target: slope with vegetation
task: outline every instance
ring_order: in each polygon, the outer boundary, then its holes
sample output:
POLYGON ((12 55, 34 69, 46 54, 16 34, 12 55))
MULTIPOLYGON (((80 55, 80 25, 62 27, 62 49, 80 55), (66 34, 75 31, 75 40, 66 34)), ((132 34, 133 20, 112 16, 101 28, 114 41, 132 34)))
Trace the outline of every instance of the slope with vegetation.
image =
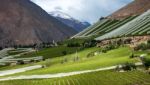
MULTIPOLYGON (((102 49, 98 48, 89 48, 80 52, 79 51, 76 57, 76 53, 60 57, 56 58, 49 59, 45 61, 37 63, 37 64, 41 64, 46 66, 46 68, 39 69, 31 71, 23 72, 25 73, 13 74, 16 75, 27 75, 40 74, 61 73, 66 72, 79 71, 83 70, 96 69, 104 67, 116 65, 121 64, 128 62, 135 63, 135 62, 139 62, 139 60, 135 58, 131 58, 129 57, 132 53, 132 51, 127 47, 120 47, 120 48, 108 51, 103 51, 102 49), (95 55, 95 53, 99 53, 101 54, 95 55)), ((140 55, 139 53, 138 55, 140 55)))
POLYGON ((29 0, 1 0, 0 7, 0 47, 7 47, 19 45, 25 46, 26 45, 30 45, 42 43, 49 43, 55 41, 61 41, 77 33, 77 31, 61 22, 55 18, 51 16, 45 11, 37 5, 32 2, 29 0))
POLYGON ((134 19, 136 16, 130 16, 132 17, 128 17, 122 20, 108 19, 103 19, 99 21, 92 26, 84 30, 78 34, 74 36, 75 38, 82 37, 87 37, 96 36, 100 36, 107 33, 111 32, 113 30, 118 29, 116 28, 120 27, 130 21, 134 19))
POLYGON ((104 34, 104 35, 97 38, 96 39, 96 40, 100 40, 112 38, 119 37, 131 36, 138 35, 149 35, 150 31, 150 10, 148 10, 148 11, 138 17, 124 25, 118 28, 117 29, 110 32, 106 34, 104 34))
POLYGON ((104 71, 100 72, 89 73, 78 75, 72 76, 61 78, 47 79, 31 80, 18 80, 6 81, 0 82, 1 85, 27 85, 25 84, 32 85, 111 85, 109 84, 114 85, 149 85, 150 83, 150 75, 148 75, 142 72, 137 71, 125 72, 124 73, 108 71, 104 71))
POLYGON ((125 6, 117 11, 108 16, 108 18, 115 19, 121 19, 131 16, 136 15, 140 15, 145 12, 149 9, 150 9, 150 0, 132 0, 134 1, 130 3, 126 6, 125 6))

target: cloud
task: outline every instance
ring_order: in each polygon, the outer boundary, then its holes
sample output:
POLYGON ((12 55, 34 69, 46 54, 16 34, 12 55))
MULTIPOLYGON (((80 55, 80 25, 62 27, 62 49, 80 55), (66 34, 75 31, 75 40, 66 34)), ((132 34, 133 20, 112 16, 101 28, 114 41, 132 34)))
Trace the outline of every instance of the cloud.
POLYGON ((40 6, 48 12, 55 11, 61 11, 66 13, 77 19, 81 20, 82 21, 88 21, 92 23, 97 21, 101 16, 106 16, 110 14, 115 11, 124 6, 130 2, 134 0, 31 0, 40 6))

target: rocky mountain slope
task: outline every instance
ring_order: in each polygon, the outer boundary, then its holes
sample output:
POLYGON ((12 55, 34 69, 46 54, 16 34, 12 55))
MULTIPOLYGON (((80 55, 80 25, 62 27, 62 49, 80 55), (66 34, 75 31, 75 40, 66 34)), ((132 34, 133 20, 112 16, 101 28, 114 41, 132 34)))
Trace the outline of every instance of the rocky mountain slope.
POLYGON ((135 0, 126 6, 115 12, 109 16, 107 17, 109 18, 116 19, 120 19, 128 17, 128 16, 139 15, 145 12, 149 9, 150 9, 150 0, 135 0))
POLYGON ((4 46, 21 45, 28 45, 37 43, 48 42, 52 42, 53 40, 58 41, 64 40, 64 39, 69 37, 78 32, 73 29, 74 28, 69 27, 63 23, 51 16, 38 6, 30 1, 31 0, 1 0, 0 3, 0 46, 4 46))

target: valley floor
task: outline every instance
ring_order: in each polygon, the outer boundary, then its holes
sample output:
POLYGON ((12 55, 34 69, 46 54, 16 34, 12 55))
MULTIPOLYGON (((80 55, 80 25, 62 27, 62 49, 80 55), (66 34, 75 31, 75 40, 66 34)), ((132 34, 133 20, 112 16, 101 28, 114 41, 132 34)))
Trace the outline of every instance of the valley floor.
MULTIPOLYGON (((123 64, 127 62, 134 63, 136 63, 136 65, 141 65, 141 63, 136 62, 140 62, 139 58, 132 58, 128 57, 132 54, 132 50, 128 47, 124 46, 116 49, 111 50, 105 53, 100 53, 101 48, 93 47, 94 48, 89 48, 79 51, 77 52, 79 53, 74 53, 66 55, 59 57, 52 58, 45 61, 24 65, 10 66, 2 68, 1 68, 5 74, 5 69, 6 69, 11 73, 12 69, 19 69, 24 68, 29 66, 40 65, 39 69, 34 69, 28 70, 21 72, 16 72, 9 75, 3 75, 1 72, 0 74, 4 76, 0 76, 0 85, 25 85, 29 83, 30 81, 29 85, 110 85, 110 81, 113 85, 149 85, 150 83, 147 79, 150 79, 149 75, 140 71, 123 72, 123 73, 111 71, 109 70, 116 68, 117 65, 123 64), (87 56, 92 53, 96 53, 98 54, 89 57, 87 56), (76 55, 78 55, 78 59, 74 61, 76 55), (140 77, 142 77, 142 80, 140 80, 140 77), (42 67, 42 66, 47 66, 43 68, 42 67), (65 59, 66 61, 62 63, 65 59), (134 80, 129 80, 132 79, 134 80)), ((134 54, 139 55, 149 53, 146 51, 137 51, 139 52, 134 52, 134 54)), ((44 55, 48 56, 48 49, 46 49, 46 52, 42 51, 42 55, 44 55)))
POLYGON ((45 79, 36 79, 32 80, 34 79, 24 80, 16 80, 6 81, 2 81, 1 80, 0 85, 150 85, 150 75, 147 74, 139 71, 122 72, 105 71, 102 71, 98 72, 94 72, 90 73, 82 74, 71 76, 61 78, 45 79))
MULTIPOLYGON (((75 75, 88 73, 102 71, 112 70, 116 68, 118 66, 113 66, 109 67, 101 68, 93 70, 78 71, 71 72, 65 73, 50 74, 40 75, 32 75, 24 76, 26 75, 20 76, 8 77, 4 78, 0 78, 0 81, 14 80, 29 79, 41 79, 54 78, 70 76, 75 75)), ((26 67, 27 68, 18 69, 14 70, 4 71, 4 73, 0 73, 1 75, 0 76, 3 76, 15 73, 19 73, 29 69, 30 67, 30 70, 36 69, 38 67, 38 68, 41 67, 40 65, 38 66, 26 67)), ((136 66, 142 65, 142 63, 138 62, 140 63, 135 63, 136 66)))

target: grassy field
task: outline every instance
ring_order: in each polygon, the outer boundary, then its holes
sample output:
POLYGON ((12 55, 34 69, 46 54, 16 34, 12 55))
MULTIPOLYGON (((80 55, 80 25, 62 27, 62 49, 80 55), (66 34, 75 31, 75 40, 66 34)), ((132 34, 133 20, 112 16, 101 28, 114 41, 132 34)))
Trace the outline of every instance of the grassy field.
POLYGON ((47 67, 45 68, 43 68, 35 70, 29 71, 22 73, 20 73, 12 75, 11 76, 21 75, 25 75, 42 74, 50 74, 64 72, 68 72, 84 70, 95 69, 103 67, 111 66, 121 64, 127 62, 138 62, 138 59, 134 58, 132 59, 128 57, 131 55, 131 51, 130 48, 126 47, 120 47, 120 48, 110 51, 106 53, 101 53, 98 55, 88 58, 85 56, 87 56, 89 52, 90 53, 94 51, 94 52, 98 50, 100 50, 100 48, 90 48, 83 51, 78 52, 79 60, 77 61, 72 60, 74 59, 75 54, 72 54, 61 57, 54 58, 43 62, 37 63, 40 64, 47 65, 47 67), (62 64, 61 61, 66 58, 67 58, 67 62, 62 64))
POLYGON ((69 47, 63 46, 59 46, 57 47, 47 48, 43 49, 40 51, 32 53, 28 53, 30 54, 19 56, 24 58, 31 57, 42 56, 47 59, 48 58, 52 58, 59 57, 65 55, 61 52, 66 51, 68 55, 69 54, 74 53, 77 51, 75 50, 80 50, 80 48, 78 47, 69 47))
POLYGON ((100 72, 97 72, 84 74, 72 76, 60 78, 51 79, 47 79, 31 80, 16 80, 0 82, 0 85, 150 85, 150 75, 147 74, 139 71, 123 72, 124 73, 109 71, 104 71, 100 72))

